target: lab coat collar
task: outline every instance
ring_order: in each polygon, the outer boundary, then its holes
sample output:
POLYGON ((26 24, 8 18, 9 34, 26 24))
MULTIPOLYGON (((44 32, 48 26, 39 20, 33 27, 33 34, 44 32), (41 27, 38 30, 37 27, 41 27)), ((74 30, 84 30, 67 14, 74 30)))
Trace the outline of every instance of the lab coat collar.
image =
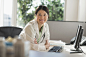
MULTIPOLYGON (((36 21, 34 23, 34 27, 36 28, 34 28, 36 32, 38 35, 39 37, 39 30, 38 26, 37 19, 33 20, 36 21)), ((42 33, 41 38, 44 33, 45 31, 45 26, 46 26, 44 22, 42 33)))

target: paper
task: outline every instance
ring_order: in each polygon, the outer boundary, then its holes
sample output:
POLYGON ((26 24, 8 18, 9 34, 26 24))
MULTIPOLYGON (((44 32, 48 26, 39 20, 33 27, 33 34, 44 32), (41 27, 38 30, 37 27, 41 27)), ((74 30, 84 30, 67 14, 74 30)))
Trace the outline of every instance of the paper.
POLYGON ((66 43, 60 40, 51 40, 49 41, 51 46, 64 46, 65 44, 66 43))

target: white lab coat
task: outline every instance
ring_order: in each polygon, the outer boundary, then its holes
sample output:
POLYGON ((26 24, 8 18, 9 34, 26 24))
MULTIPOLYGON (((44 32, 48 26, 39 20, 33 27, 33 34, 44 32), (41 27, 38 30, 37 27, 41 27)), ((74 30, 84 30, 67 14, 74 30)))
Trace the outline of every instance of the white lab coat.
POLYGON ((47 23, 44 23, 43 29, 42 32, 41 39, 40 39, 38 44, 35 44, 34 42, 35 38, 38 39, 39 37, 39 31, 38 24, 36 19, 33 20, 28 23, 20 34, 20 37, 24 39, 25 40, 27 40, 31 42, 31 50, 41 51, 45 51, 46 50, 45 45, 47 38, 49 41, 50 37, 49 28, 47 23))

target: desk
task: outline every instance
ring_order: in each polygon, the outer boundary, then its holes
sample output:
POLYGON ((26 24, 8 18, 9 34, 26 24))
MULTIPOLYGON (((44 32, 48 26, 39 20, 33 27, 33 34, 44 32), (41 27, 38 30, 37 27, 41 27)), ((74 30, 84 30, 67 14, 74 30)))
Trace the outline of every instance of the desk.
POLYGON ((86 57, 86 55, 82 54, 84 55, 71 54, 63 53, 59 53, 47 52, 40 52, 31 50, 29 53, 29 57, 86 57))
MULTIPOLYGON (((64 48, 62 52, 60 53, 48 52, 47 51, 54 46, 50 46, 50 48, 46 51, 42 52, 34 51, 31 50, 29 54, 29 57, 86 57, 86 55, 83 53, 76 53, 70 54, 70 49, 74 49, 73 46, 74 45, 64 45, 64 48)), ((86 46, 81 46, 82 50, 86 53, 86 46)), ((57 44, 58 44, 58 43, 57 42, 57 44)))

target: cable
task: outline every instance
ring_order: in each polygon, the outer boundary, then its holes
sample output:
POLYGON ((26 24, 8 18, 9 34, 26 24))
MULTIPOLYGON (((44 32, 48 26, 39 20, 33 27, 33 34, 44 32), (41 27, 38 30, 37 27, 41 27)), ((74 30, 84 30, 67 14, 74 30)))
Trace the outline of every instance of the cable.
POLYGON ((80 46, 81 51, 86 55, 86 54, 81 48, 80 46))

